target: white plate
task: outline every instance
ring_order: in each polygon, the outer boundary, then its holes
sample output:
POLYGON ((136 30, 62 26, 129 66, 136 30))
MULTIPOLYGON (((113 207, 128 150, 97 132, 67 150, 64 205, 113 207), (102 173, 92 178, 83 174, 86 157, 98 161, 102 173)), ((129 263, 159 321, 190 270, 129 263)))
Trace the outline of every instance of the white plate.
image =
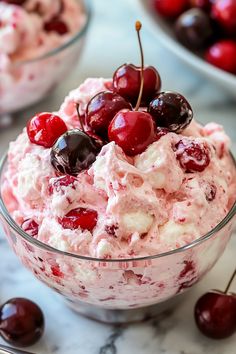
POLYGON ((153 0, 137 0, 137 6, 138 10, 142 15, 142 17, 147 24, 149 24, 150 29, 157 38, 163 45, 180 58, 188 64, 196 69, 211 80, 221 86, 236 98, 236 75, 230 74, 213 66, 209 64, 205 61, 180 44, 176 39, 170 27, 153 9, 152 4, 153 0))

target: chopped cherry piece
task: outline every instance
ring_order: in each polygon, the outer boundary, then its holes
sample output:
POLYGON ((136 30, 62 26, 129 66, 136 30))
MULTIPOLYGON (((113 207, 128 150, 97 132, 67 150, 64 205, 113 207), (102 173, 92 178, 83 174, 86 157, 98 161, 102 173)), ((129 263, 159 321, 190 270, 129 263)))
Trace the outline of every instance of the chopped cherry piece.
POLYGON ((150 114, 144 112, 123 110, 118 113, 113 119, 110 123, 108 133, 110 141, 115 141, 116 144, 120 146, 127 155, 132 156, 142 153, 155 139, 155 124, 150 114))
POLYGON ((21 227, 26 233, 33 237, 37 235, 38 235, 38 229, 39 225, 32 219, 27 219, 22 223, 21 227))
POLYGON ((54 180, 50 183, 49 184, 49 194, 53 194, 54 191, 59 192, 63 191, 64 188, 63 187, 71 186, 74 190, 75 188, 74 182, 77 180, 72 176, 68 175, 64 175, 56 179, 52 179, 54 180))
POLYGON ((55 17, 48 22, 44 24, 44 27, 45 31, 50 32, 54 31, 61 35, 67 34, 69 30, 67 25, 64 21, 57 17, 55 17))
POLYGON ((222 40, 212 45, 207 51, 205 55, 206 60, 211 64, 221 69, 231 73, 236 74, 236 41, 230 40, 222 40))
POLYGON ((108 234, 112 236, 117 237, 116 234, 117 229, 118 231, 118 225, 114 225, 114 224, 112 225, 107 225, 105 226, 105 230, 107 233, 108 234))
POLYGON ((100 150, 102 146, 98 146, 95 139, 91 137, 87 134, 78 129, 74 129, 67 132, 60 137, 56 142, 53 147, 51 151, 51 162, 53 166, 58 172, 65 173, 72 175, 76 175, 83 170, 86 170, 96 159, 96 157, 100 150))
POLYGON ((63 274, 60 269, 59 265, 53 265, 55 266, 51 266, 51 270, 53 275, 57 277, 63 277, 63 274))
POLYGON ((195 318, 196 323, 200 331, 205 335, 211 338, 218 339, 226 338, 233 334, 236 330, 236 294, 227 294, 219 292, 213 292, 213 291, 205 294, 197 301, 194 312, 195 318))
POLYGON ((204 171, 207 166, 209 165, 210 161, 210 153, 208 147, 204 144, 198 144, 200 143, 194 141, 190 141, 185 139, 186 140, 181 140, 175 145, 176 155, 176 156, 179 161, 181 166, 185 171, 186 172, 200 172, 204 171))
POLYGON ((154 6, 157 12, 162 16, 169 18, 174 18, 178 16, 187 8, 188 4, 188 0, 154 0, 154 6))
POLYGON ((215 185, 211 184, 212 185, 207 185, 206 188, 205 192, 206 200, 209 202, 213 201, 215 199, 216 193, 217 190, 215 185))
POLYGON ((21 347, 28 346, 35 344, 41 337, 43 333, 44 329, 44 317, 42 312, 40 308, 33 302, 29 300, 22 298, 15 298, 8 301, 0 307, 0 333, 4 340, 11 344, 15 346, 21 347))
POLYGON ((56 115, 51 113, 43 112, 45 113, 40 113, 36 115, 30 119, 27 125, 27 133, 29 138, 32 143, 43 146, 46 148, 52 147, 55 142, 61 135, 67 131, 66 125, 62 119, 56 115))
POLYGON ((118 94, 114 92, 105 91, 99 93, 92 98, 89 102, 87 106, 86 113, 86 121, 93 131, 98 134, 102 136, 107 137, 107 131, 109 124, 116 114, 122 109, 132 109, 131 104, 126 101, 123 97, 118 94))
POLYGON ((187 277, 185 276, 189 274, 193 275, 194 274, 196 269, 195 270, 195 265, 193 261, 191 260, 186 260, 182 263, 184 263, 184 267, 180 273, 179 275, 179 279, 180 279, 187 277))
MULTIPOLYGON (((132 64, 124 64, 117 69, 113 76, 113 83, 114 89, 120 96, 124 97, 127 101, 131 102, 133 106, 136 104, 139 95, 141 79, 141 67, 138 67, 132 64)), ((143 91, 142 95, 141 106, 146 106, 155 95, 156 93, 160 91, 161 85, 161 79, 159 74, 155 68, 151 66, 146 66, 148 67, 144 67, 143 73, 144 81, 143 91)))
POLYGON ((78 208, 73 210, 72 210, 68 213, 62 218, 59 219, 59 223, 66 229, 71 229, 71 230, 75 229, 80 228, 83 230, 87 230, 92 231, 96 225, 97 223, 97 217, 98 215, 96 211, 91 209, 83 208, 78 208))
POLYGON ((236 31, 236 1, 234 0, 215 0, 212 7, 212 16, 221 26, 226 32, 230 34, 235 35, 236 31))

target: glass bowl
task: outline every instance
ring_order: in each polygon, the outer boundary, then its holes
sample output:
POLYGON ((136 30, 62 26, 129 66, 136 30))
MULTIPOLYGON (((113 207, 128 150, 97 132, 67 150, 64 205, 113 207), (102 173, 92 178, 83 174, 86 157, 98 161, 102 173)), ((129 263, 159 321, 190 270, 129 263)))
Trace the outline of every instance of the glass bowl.
MULTIPOLYGON (((164 253, 152 256, 124 259, 100 259, 63 252, 53 248, 27 235, 14 221, 9 214, 0 193, 0 217, 2 228, 11 247, 24 265, 41 281, 60 294, 69 306, 79 313, 91 318, 104 322, 115 323, 124 323, 144 320, 157 315, 167 309, 180 298, 178 295, 189 289, 201 279, 213 266, 223 252, 231 236, 236 212, 236 202, 224 219, 211 231, 186 246, 164 253)), ((0 167, 0 186, 2 184, 7 163, 5 156, 0 167)))
POLYGON ((23 61, 19 61, 11 63, 6 73, 0 73, 0 117, 14 112, 20 110, 37 102, 54 90, 62 81, 76 65, 79 57, 81 55, 91 18, 91 8, 89 0, 77 0, 81 5, 86 16, 83 27, 73 36, 66 42, 59 47, 53 49, 42 56, 29 60, 23 61))

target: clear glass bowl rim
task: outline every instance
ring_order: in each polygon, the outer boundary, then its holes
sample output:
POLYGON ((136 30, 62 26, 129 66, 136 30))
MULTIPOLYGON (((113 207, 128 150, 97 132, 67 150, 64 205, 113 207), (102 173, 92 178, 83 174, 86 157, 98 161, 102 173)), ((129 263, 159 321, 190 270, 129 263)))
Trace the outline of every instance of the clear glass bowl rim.
POLYGON ((83 0, 82 2, 84 6, 86 17, 85 23, 79 31, 67 41, 58 47, 55 48, 45 53, 40 56, 30 59, 20 61, 16 61, 11 64, 12 67, 16 66, 17 67, 21 65, 23 65, 33 63, 50 57, 56 55, 61 52, 75 43, 81 38, 83 37, 87 30, 91 21, 92 11, 91 0, 83 0))
MULTIPOLYGON (((105 259, 79 255, 73 253, 65 252, 50 246, 32 237, 22 230, 10 215, 4 203, 2 196, 1 189, 1 184, 0 186, 0 212, 3 216, 5 220, 11 228, 15 231, 25 240, 33 245, 38 247, 46 251, 57 254, 61 256, 71 257, 77 259, 86 261, 99 262, 114 263, 118 263, 140 261, 149 261, 155 259, 173 255, 193 248, 206 241, 226 226, 236 213, 236 200, 228 213, 223 220, 207 233, 190 243, 182 247, 169 251, 149 256, 145 256, 133 258, 105 259)), ((5 154, 0 161, 0 182, 5 165, 7 162, 7 154, 5 154)), ((236 161, 231 152, 230 154, 236 168, 236 161)))

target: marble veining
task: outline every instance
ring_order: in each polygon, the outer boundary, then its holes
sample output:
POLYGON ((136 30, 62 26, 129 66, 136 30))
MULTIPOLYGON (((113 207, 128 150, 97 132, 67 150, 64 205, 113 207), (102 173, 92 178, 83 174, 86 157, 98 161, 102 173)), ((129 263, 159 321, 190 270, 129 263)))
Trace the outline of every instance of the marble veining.
MULTIPOLYGON (((224 289, 228 279, 235 266, 236 233, 232 238, 224 254, 210 273, 196 286, 190 291, 177 308, 158 319, 139 324, 116 327, 98 323, 79 316, 66 307, 62 301, 50 290, 33 277, 20 263, 9 247, 0 229, 0 304, 12 297, 27 297, 37 302, 43 309, 46 319, 46 333, 40 342, 28 350, 38 354, 180 354, 235 354, 236 334, 226 340, 216 341, 205 338, 199 332, 194 324, 193 315, 194 304, 199 296, 209 289, 216 288, 224 289)), ((134 30, 134 21, 138 18, 142 21, 141 15, 136 13, 136 0, 93 0, 95 12, 82 60, 73 74, 65 80, 55 93, 42 102, 16 115, 14 125, 10 128, 0 131, 0 156, 5 151, 10 140, 15 138, 29 117, 35 112, 57 109, 67 92, 76 86, 89 76, 98 76, 111 77, 115 69, 125 62, 139 63, 138 47, 134 30)), ((144 24, 142 35, 145 54, 145 61, 157 67, 162 75, 164 89, 176 90, 183 93, 190 100, 196 116, 200 121, 205 122, 212 120, 222 123, 233 141, 232 152, 236 153, 236 122, 235 118, 236 102, 220 88, 207 81, 195 71, 185 66, 182 62, 166 51, 150 33, 144 24)), ((236 281, 231 290, 236 292, 236 281)))

